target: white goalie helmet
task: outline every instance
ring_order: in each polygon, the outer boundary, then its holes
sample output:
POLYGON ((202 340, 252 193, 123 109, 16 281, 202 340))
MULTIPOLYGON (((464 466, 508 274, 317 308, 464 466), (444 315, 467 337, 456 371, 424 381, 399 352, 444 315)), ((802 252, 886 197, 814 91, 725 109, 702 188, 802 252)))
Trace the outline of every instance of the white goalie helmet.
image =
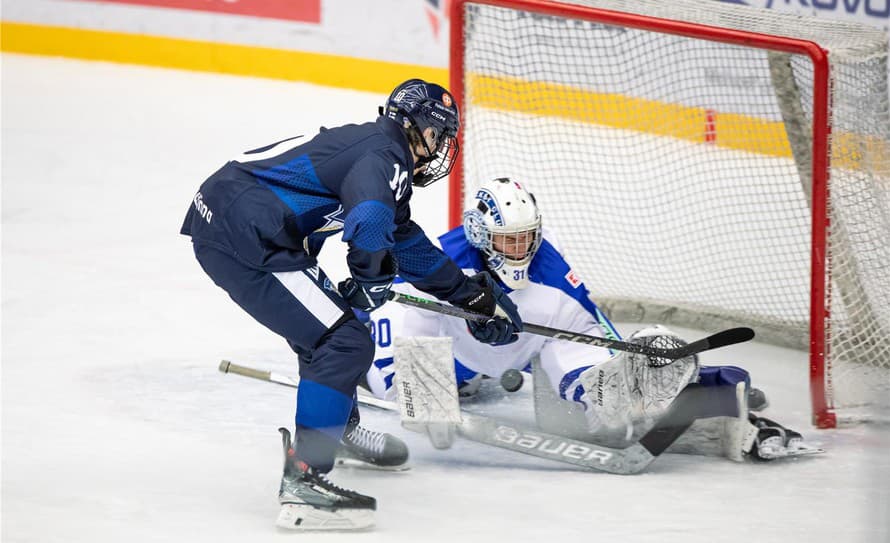
POLYGON ((464 232, 470 244, 485 255, 489 269, 498 275, 501 281, 511 289, 522 289, 529 285, 528 268, 542 241, 541 228, 541 215, 533 195, 519 183, 508 178, 498 178, 485 182, 478 188, 472 206, 463 213, 464 232))

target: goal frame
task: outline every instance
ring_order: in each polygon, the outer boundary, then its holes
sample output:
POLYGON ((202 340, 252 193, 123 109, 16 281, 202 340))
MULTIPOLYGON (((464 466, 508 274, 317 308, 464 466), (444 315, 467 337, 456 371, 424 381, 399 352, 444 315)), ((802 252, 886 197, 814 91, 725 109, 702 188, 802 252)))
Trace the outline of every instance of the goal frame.
MULTIPOLYGON (((827 51, 812 41, 730 29, 544 0, 450 0, 450 32, 449 89, 461 108, 464 104, 464 41, 465 5, 472 4, 508 8, 544 15, 555 16, 755 48, 807 56, 812 62, 814 73, 812 135, 812 186, 810 268, 811 277, 809 343, 810 389, 813 424, 819 428, 835 428, 838 422, 828 393, 826 361, 831 360, 827 357, 830 310, 830 291, 828 237, 830 227, 828 210, 829 190, 830 84, 830 69, 827 51)), ((459 155, 449 178, 449 225, 454 227, 460 224, 464 202, 463 155, 459 155)), ((464 144, 462 131, 458 135, 460 146, 464 144)))

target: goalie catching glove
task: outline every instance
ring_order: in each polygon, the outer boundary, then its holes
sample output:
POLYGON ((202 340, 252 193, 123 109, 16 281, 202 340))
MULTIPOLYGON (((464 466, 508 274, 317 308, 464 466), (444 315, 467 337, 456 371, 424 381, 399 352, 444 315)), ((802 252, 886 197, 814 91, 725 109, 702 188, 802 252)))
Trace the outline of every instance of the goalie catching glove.
POLYGON ((466 310, 492 317, 486 321, 467 320, 467 324, 471 334, 479 341, 495 346, 507 345, 518 340, 518 333, 522 331, 522 321, 516 306, 487 272, 481 272, 467 279, 467 286, 475 292, 463 301, 456 302, 453 304, 466 310))
MULTIPOLYGON (((625 433, 628 440, 632 433, 644 433, 666 413, 672 403, 687 385, 697 380, 699 371, 698 357, 694 355, 672 361, 636 353, 618 352, 609 360, 584 371, 579 377, 585 391, 581 398, 586 408, 585 412, 590 432, 595 433, 618 434, 625 433)), ((687 343, 667 328, 657 325, 636 332, 628 338, 631 343, 666 349, 682 347, 687 343)))

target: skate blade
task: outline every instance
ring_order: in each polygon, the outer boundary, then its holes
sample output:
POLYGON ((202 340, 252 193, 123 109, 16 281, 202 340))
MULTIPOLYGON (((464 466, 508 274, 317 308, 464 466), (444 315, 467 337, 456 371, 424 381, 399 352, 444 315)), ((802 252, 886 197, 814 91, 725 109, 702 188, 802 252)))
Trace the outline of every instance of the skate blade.
POLYGON ((365 470, 398 472, 399 471, 406 471, 411 469, 411 465, 407 462, 402 464, 391 466, 385 466, 366 462, 356 458, 348 457, 338 457, 335 460, 335 464, 340 467, 365 470))
POLYGON ((796 456, 805 456, 810 455, 821 454, 826 452, 824 449, 807 445, 799 446, 791 449, 787 449, 787 456, 791 457, 796 456))
POLYGON ((284 529, 299 531, 349 531, 366 529, 374 526, 374 511, 369 509, 340 509, 333 511, 319 509, 307 504, 283 504, 276 522, 277 526, 284 529))
POLYGON ((761 450, 762 458, 766 460, 781 460, 794 457, 806 456, 825 453, 826 450, 819 448, 806 445, 790 449, 783 447, 761 450))

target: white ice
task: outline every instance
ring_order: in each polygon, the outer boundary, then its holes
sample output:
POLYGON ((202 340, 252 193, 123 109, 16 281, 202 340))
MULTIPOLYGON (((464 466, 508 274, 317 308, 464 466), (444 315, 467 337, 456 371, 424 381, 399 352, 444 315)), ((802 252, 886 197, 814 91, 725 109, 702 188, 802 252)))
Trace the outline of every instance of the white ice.
MULTIPOLYGON (((378 498, 378 528, 361 534, 302 535, 278 532, 273 525, 282 454, 276 427, 293 425, 294 394, 291 389, 216 372, 222 357, 293 374, 296 361, 286 344, 241 312, 201 271, 179 226, 198 184, 230 157, 312 127, 372 119, 384 96, 292 83, 8 54, 2 56, 2 534, 3 542, 146 542, 379 541, 384 542, 486 541, 771 542, 871 542, 888 540, 890 468, 887 433, 865 426, 818 432, 809 424, 806 355, 755 343, 715 351, 705 361, 743 365, 773 401, 767 413, 829 450, 824 456, 770 464, 735 464, 723 459, 666 454, 639 476, 595 474, 462 441, 449 451, 435 451, 422 436, 403 432, 392 415, 366 410, 363 418, 369 427, 399 433, 412 446, 413 470, 401 473, 337 470, 334 481, 378 498)), ((433 234, 445 229, 444 183, 419 192, 414 204, 416 219, 433 234)), ((343 278, 342 250, 325 252, 324 264, 334 278, 343 278)), ((524 408, 523 391, 514 396, 501 393, 502 403, 524 408)))

